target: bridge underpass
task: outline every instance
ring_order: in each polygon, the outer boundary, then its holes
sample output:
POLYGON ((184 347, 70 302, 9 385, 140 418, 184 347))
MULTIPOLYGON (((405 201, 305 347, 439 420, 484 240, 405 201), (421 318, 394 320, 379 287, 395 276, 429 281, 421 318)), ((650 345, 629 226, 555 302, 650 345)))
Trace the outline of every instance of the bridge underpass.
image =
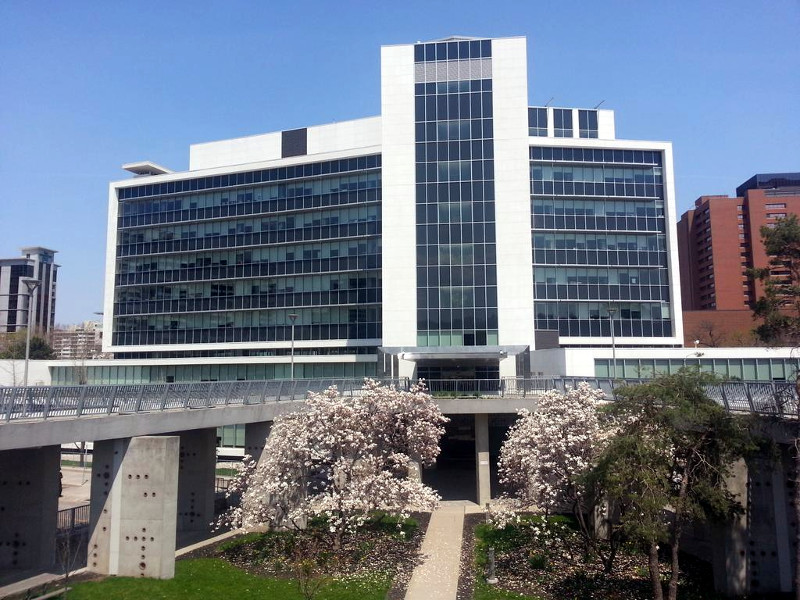
MULTIPOLYGON (((62 442, 94 441, 88 568, 102 573, 157 577, 171 577, 177 535, 207 528, 213 516, 216 427, 244 423, 246 452, 258 458, 274 417, 296 409, 307 391, 321 390, 335 383, 344 394, 359 394, 362 380, 299 380, 295 381, 231 382, 129 386, 99 386, 0 388, 0 573, 51 566, 57 509, 59 452, 62 442)), ((490 423, 498 417, 509 418, 520 408, 535 409, 536 399, 543 389, 563 389, 585 379, 564 378, 543 380, 504 379, 491 383, 459 380, 429 382, 442 412, 454 416, 466 433, 458 450, 447 452, 454 439, 445 439, 443 458, 461 462, 461 471, 474 473, 460 493, 482 505, 489 500, 498 433, 492 439, 490 423)), ((795 414, 796 401, 791 384, 763 382, 737 382, 709 388, 709 394, 730 410, 773 415, 780 418, 795 414)), ((780 588, 785 583, 786 561, 773 543, 769 552, 776 552, 775 580, 780 588)), ((779 499, 771 503, 773 542, 786 518, 780 518, 779 499)), ((449 474, 444 462, 442 468, 422 475, 433 485, 449 474)), ((754 572, 746 560, 741 569, 731 571, 740 583, 754 572)), ((611 392, 619 382, 588 379, 589 383, 611 392)), ((741 544, 726 540, 725 560, 731 560, 741 544)), ((408 386, 408 381, 393 381, 400 387, 408 386)), ((762 560, 759 573, 769 571, 762 560)))

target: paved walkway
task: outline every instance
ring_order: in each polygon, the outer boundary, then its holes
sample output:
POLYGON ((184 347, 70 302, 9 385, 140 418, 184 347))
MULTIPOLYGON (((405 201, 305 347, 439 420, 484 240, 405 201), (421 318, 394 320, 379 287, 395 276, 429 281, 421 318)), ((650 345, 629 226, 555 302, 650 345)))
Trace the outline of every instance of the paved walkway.
POLYGON ((422 545, 421 550, 424 560, 413 572, 406 595, 406 600, 455 600, 457 596, 464 518, 465 513, 480 510, 474 503, 458 501, 444 501, 432 514, 422 545))

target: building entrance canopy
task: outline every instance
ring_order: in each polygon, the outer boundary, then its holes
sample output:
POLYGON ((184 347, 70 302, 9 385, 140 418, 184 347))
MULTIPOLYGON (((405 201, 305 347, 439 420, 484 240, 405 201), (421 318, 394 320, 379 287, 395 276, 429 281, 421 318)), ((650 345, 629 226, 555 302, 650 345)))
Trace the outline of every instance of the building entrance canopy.
POLYGON ((430 347, 416 346, 382 347, 378 349, 385 354, 396 356, 401 359, 412 361, 439 360, 498 360, 524 353, 530 347, 526 345, 499 345, 497 346, 434 346, 430 347))

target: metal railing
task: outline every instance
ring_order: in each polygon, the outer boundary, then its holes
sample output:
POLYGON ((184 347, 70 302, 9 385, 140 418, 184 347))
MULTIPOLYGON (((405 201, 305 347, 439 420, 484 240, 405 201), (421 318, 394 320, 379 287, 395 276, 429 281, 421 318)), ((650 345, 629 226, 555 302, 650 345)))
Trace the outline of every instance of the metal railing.
MULTIPOLYGON (((737 412, 746 412, 764 415, 772 415, 783 418, 798 418, 798 398, 794 382, 784 381, 735 381, 705 386, 707 395, 730 411, 737 412)), ((502 395, 510 397, 536 396, 547 390, 555 390, 563 392, 584 382, 595 388, 603 390, 609 399, 613 399, 615 389, 625 386, 644 382, 648 379, 621 379, 578 377, 562 377, 558 378, 502 378, 502 395)))
MULTIPOLYGON (((41 386, 0 388, 0 419, 7 421, 26 419, 42 419, 112 414, 127 414, 182 409, 193 409, 299 401, 309 393, 323 391, 334 384, 342 393, 353 395, 360 393, 364 379, 299 379, 295 380, 282 380, 114 385, 41 386)), ((408 389, 408 379, 378 379, 381 383, 394 385, 402 389, 408 389)))
POLYGON ((82 527, 88 527, 89 523, 90 509, 90 505, 86 504, 66 509, 59 510, 57 516, 57 530, 59 534, 70 534, 76 529, 82 527))
MULTIPOLYGON (((356 395, 362 391, 363 379, 303 379, 299 380, 279 380, 122 385, 45 386, 0 388, 0 419, 7 422, 19 420, 45 420, 51 418, 77 418, 94 415, 126 414, 300 401, 310 392, 321 392, 334 384, 343 394, 356 395)), ((425 382, 433 396, 476 396, 488 398, 517 398, 534 397, 548 390, 564 391, 585 382, 604 391, 609 398, 613 398, 615 389, 621 386, 647 381, 642 379, 618 379, 586 377, 526 378, 505 377, 496 379, 433 379, 425 382)), ((707 394, 730 411, 746 412, 783 417, 796 417, 798 408, 797 394, 793 382, 779 381, 736 381, 707 386, 707 394)), ((394 385, 399 389, 408 390, 408 378, 377 380, 382 383, 394 385)))

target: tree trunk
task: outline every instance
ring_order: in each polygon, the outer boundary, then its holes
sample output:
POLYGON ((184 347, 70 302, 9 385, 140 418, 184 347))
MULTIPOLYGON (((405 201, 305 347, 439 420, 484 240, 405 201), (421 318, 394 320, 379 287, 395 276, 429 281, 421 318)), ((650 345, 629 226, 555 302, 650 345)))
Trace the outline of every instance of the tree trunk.
POLYGON ((680 573, 679 562, 679 547, 682 534, 683 518, 683 510, 688 492, 689 481, 688 468, 681 479, 678 499, 675 509, 675 518, 672 529, 671 550, 671 573, 668 588, 668 600, 676 600, 677 596, 677 587, 680 573))
POLYGON ((653 592, 653 596, 654 600, 663 600, 663 591, 660 578, 660 574, 658 554, 658 547, 655 541, 650 543, 649 550, 649 569, 653 592))

